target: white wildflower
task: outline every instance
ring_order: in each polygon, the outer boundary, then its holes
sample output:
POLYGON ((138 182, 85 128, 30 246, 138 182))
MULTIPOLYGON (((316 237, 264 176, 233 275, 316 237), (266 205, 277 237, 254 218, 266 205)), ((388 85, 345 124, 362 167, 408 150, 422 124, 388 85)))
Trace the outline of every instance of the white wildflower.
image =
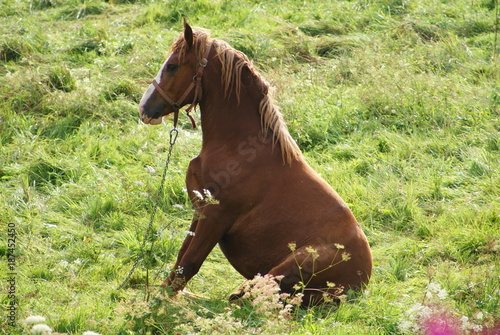
POLYGON ((427 290, 432 291, 430 292, 435 292, 441 289, 440 284, 431 282, 427 286, 427 290))
POLYGON ((482 320, 484 316, 483 313, 484 312, 479 311, 481 312, 478 312, 475 316, 476 319, 481 320, 482 320))
POLYGON ((424 317, 424 318, 428 317, 433 314, 432 313, 432 309, 419 303, 416 303, 407 310, 406 313, 410 318, 415 319, 418 317, 424 317))
POLYGON ((430 299, 432 298, 432 294, 435 294, 438 298, 438 299, 442 300, 446 299, 448 295, 446 290, 441 288, 440 284, 436 283, 429 283, 427 287, 428 293, 427 291, 426 296, 429 300, 430 299))
POLYGON ((466 331, 471 330, 475 332, 479 332, 483 330, 483 327, 480 325, 475 324, 472 322, 470 322, 468 317, 466 316, 462 316, 461 320, 460 318, 461 324, 462 322, 461 328, 466 331))
POLYGON ((191 231, 185 231, 185 234, 189 236, 195 236, 195 232, 191 231))
POLYGON ((28 317, 20 322, 24 325, 33 325, 42 323, 46 321, 45 317, 41 316, 33 315, 28 317))
POLYGON ((99 333, 91 331, 86 331, 81 335, 100 335, 99 333))
POLYGON ((196 197, 201 200, 205 199, 204 198, 202 194, 197 190, 193 190, 192 192, 195 196, 196 197))
POLYGON ((203 189, 203 195, 200 191, 196 190, 193 190, 192 192, 195 196, 195 198, 197 198, 206 202, 207 205, 219 204, 219 202, 211 193, 208 189, 203 189))
POLYGON ((213 204, 211 205, 218 204, 219 204, 219 202, 211 193, 208 189, 204 189, 205 200, 207 204, 213 204))
POLYGON ((212 196, 211 192, 207 189, 203 189, 204 194, 206 198, 212 198, 212 196))
POLYGON ((183 210, 184 210, 184 207, 182 205, 178 204, 174 204, 172 207, 176 209, 183 210))
POLYGON ((47 335, 52 334, 52 330, 48 325, 44 324, 36 324, 38 325, 34 325, 31 330, 31 334, 36 335, 47 335))
POLYGON ((63 260, 61 260, 58 265, 62 268, 66 268, 70 265, 69 264, 67 261, 63 260))
POLYGON ((447 291, 444 289, 441 290, 436 294, 439 299, 442 300, 446 299, 448 294, 447 295, 447 291))
POLYGON ((410 321, 406 320, 399 322, 399 329, 404 332, 409 331, 414 327, 414 323, 410 321))

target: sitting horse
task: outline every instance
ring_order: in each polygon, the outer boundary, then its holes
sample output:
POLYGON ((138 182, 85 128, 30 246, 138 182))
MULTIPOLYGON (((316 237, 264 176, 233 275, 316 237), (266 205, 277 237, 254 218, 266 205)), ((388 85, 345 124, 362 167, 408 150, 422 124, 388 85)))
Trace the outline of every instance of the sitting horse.
POLYGON ((173 269, 162 286, 169 286, 173 292, 181 291, 197 271, 217 243, 231 265, 245 278, 250 279, 259 274, 277 276, 282 292, 294 293, 298 290, 303 293, 303 306, 321 302, 327 293, 336 296, 350 289, 359 290, 368 282, 372 269, 371 251, 365 235, 345 202, 306 162, 299 148, 289 133, 279 109, 274 105, 267 83, 256 70, 245 54, 232 48, 224 41, 211 38, 205 30, 191 28, 185 21, 184 32, 172 46, 170 55, 140 101, 139 108, 141 120, 147 124, 160 124, 164 116, 174 113, 174 127, 176 126, 180 108, 189 104, 188 113, 196 103, 200 108, 202 131, 202 147, 199 155, 190 162, 186 178, 187 190, 196 212, 190 227, 190 232, 183 242, 173 269), (208 201, 203 194, 211 195, 216 201, 208 201))

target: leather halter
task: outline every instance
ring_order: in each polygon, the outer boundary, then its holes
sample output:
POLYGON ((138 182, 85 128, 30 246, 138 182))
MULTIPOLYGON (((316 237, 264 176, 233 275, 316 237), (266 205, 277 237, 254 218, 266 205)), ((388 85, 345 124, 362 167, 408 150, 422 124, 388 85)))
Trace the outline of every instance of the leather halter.
POLYGON ((186 113, 190 120, 193 128, 196 128, 196 123, 194 119, 190 114, 191 110, 195 108, 202 96, 201 79, 203 75, 204 70, 208 63, 208 57, 211 50, 211 43, 207 48, 205 55, 199 62, 196 74, 193 78, 193 80, 186 89, 179 99, 175 101, 164 91, 162 89, 156 79, 153 79, 152 83, 155 88, 165 100, 174 110, 174 128, 176 128, 178 123, 179 111, 183 102, 193 89, 195 87, 195 92, 193 101, 190 106, 186 109, 186 113))

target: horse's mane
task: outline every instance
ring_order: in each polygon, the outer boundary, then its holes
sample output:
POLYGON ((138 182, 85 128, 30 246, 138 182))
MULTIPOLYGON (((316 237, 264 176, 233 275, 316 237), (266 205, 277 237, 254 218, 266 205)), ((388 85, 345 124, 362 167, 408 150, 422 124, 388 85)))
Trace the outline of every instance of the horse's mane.
MULTIPOLYGON (((254 67, 252 63, 244 53, 235 49, 225 42, 219 39, 211 39, 209 33, 205 30, 198 28, 193 29, 193 42, 197 59, 203 58, 207 48, 211 42, 211 47, 216 53, 221 63, 221 79, 226 97, 232 94, 233 90, 239 103, 241 84, 241 76, 242 72, 245 67, 249 69, 262 93, 264 98, 260 101, 259 111, 261 118, 261 126, 265 137, 270 129, 273 134, 273 145, 279 144, 281 149, 283 159, 285 163, 290 164, 301 155, 301 151, 294 140, 289 133, 279 108, 275 105, 270 90, 270 86, 254 67)), ((181 61, 185 57, 187 50, 186 44, 182 34, 177 41, 172 45, 171 52, 177 52, 181 61)))

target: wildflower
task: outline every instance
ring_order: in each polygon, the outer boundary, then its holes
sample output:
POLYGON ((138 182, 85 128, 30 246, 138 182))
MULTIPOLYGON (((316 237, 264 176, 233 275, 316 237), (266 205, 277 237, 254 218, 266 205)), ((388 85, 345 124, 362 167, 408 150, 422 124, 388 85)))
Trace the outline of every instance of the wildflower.
POLYGON ((199 191, 198 190, 194 190, 192 191, 196 198, 197 198, 206 202, 206 204, 219 204, 219 202, 211 193, 208 189, 203 189, 203 194, 199 191))
POLYGON ((45 322, 45 317, 41 316, 33 315, 28 317, 24 320, 20 322, 24 325, 32 325, 39 324, 45 322))
POLYGON ((415 303, 410 309, 406 311, 406 313, 410 318, 415 319, 418 317, 429 317, 432 313, 432 311, 430 307, 423 305, 419 303, 415 303))
POLYGON ((461 320, 460 318, 461 324, 461 328, 466 331, 471 330, 475 332, 479 332, 483 330, 483 327, 480 325, 475 324, 469 321, 469 318, 466 316, 462 316, 461 320))
POLYGON ((328 293, 329 292, 324 292, 322 295, 323 301, 326 303, 332 302, 333 300, 333 295, 328 293))
POLYGON ((450 334, 459 334, 457 322, 456 318, 448 311, 444 311, 434 310, 431 316, 421 320, 423 330, 425 334, 433 335, 450 334))
POLYGON ((290 297, 291 295, 288 293, 280 293, 279 296, 282 301, 287 301, 290 297))
POLYGON ((429 283, 427 287, 428 293, 427 291, 426 296, 428 299, 432 299, 432 294, 434 294, 441 300, 443 300, 447 298, 447 291, 444 289, 442 289, 439 283, 429 283))
POLYGON ((399 323, 399 329, 404 333, 408 332, 412 329, 414 325, 413 322, 406 320, 404 320, 399 323))
POLYGON ((99 333, 91 331, 86 331, 81 335, 100 335, 99 333))
POLYGON ((306 251, 312 256, 313 260, 315 260, 320 257, 319 256, 318 251, 311 246, 307 246, 309 247, 306 247, 306 251))
POLYGON ((203 191, 206 199, 207 198, 211 198, 213 197, 211 193, 208 189, 203 189, 203 191))
POLYGON ((279 295, 278 293, 280 289, 276 280, 282 279, 284 277, 275 277, 271 275, 265 275, 263 278, 261 275, 257 275, 251 280, 246 282, 244 288, 245 296, 252 298, 252 305, 256 307, 256 312, 266 314, 268 314, 274 310, 281 309, 282 305, 279 300, 279 295))
POLYGON ((279 312, 279 318, 285 319, 286 320, 290 320, 291 318, 291 313, 293 306, 292 304, 286 304, 284 308, 280 311, 279 312))
POLYGON ((52 334, 52 330, 48 325, 44 324, 37 324, 36 326, 35 324, 31 330, 31 334, 36 335, 45 335, 52 334))
POLYGON ((61 260, 58 265, 63 268, 67 268, 69 265, 69 263, 67 261, 63 260, 61 260))
POLYGON ((197 198, 201 200, 205 199, 204 198, 202 194, 197 190, 193 190, 192 192, 195 196, 197 198))
POLYGON ((335 283, 327 281, 326 283, 328 288, 333 288, 337 285, 335 283))
POLYGON ((345 246, 341 244, 337 243, 334 243, 334 246, 338 249, 345 249, 345 246))
POLYGON ((316 250, 311 246, 307 246, 309 247, 306 247, 306 251, 310 254, 315 253, 318 251, 316 250))
POLYGON ((219 204, 219 202, 211 193, 208 189, 204 189, 205 200, 207 204, 215 204, 213 205, 219 204))
POLYGON ((293 252, 296 250, 296 243, 294 242, 292 242, 288 244, 289 249, 293 252))
POLYGON ((303 293, 296 293, 289 302, 291 304, 296 306, 300 306, 302 303, 304 295, 303 293))
POLYGON ((444 289, 440 290, 437 294, 437 297, 442 300, 446 299, 447 295, 447 291, 444 289))
POLYGON ((195 232, 191 231, 185 231, 185 234, 189 236, 195 236, 195 232))
POLYGON ((351 259, 351 257, 350 253, 344 252, 342 254, 342 261, 347 261, 351 259))

